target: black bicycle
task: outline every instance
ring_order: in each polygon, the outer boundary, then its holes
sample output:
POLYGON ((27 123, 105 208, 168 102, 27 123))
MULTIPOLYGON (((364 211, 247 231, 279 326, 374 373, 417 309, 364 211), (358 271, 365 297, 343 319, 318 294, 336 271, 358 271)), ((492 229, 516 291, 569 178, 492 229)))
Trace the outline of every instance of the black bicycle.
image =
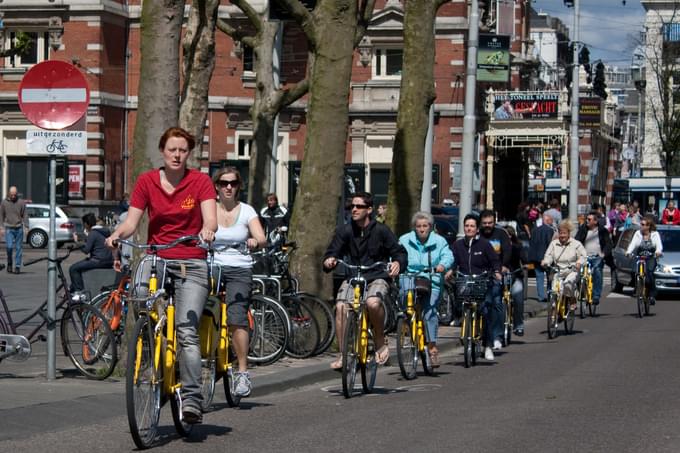
MULTIPOLYGON (((111 375, 117 361, 117 347, 114 335, 108 322, 101 312, 86 301, 73 301, 69 289, 69 285, 61 264, 68 258, 74 248, 69 248, 67 254, 51 261, 47 256, 24 263, 25 267, 41 261, 48 261, 56 264, 57 274, 60 283, 57 288, 57 312, 62 311, 59 321, 62 348, 65 354, 82 374, 87 378, 101 380, 111 375)), ((28 360, 32 351, 32 344, 38 341, 46 341, 46 336, 38 333, 46 326, 54 326, 58 319, 50 319, 47 313, 47 299, 25 318, 15 323, 12 317, 6 300, 0 288, 0 361, 4 359, 19 361, 28 360), (40 322, 26 335, 19 334, 17 329, 28 324, 37 317, 40 322)))

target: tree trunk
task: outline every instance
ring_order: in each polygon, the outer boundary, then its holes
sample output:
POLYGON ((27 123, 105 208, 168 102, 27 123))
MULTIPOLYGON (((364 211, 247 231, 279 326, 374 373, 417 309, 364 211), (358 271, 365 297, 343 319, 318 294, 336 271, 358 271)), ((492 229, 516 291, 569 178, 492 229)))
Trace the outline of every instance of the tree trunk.
POLYGON ((250 110, 253 126, 254 151, 251 155, 249 171, 248 203, 252 205, 257 209, 261 208, 264 202, 264 195, 269 192, 270 182, 270 171, 273 153, 272 145, 274 122, 277 112, 273 108, 273 100, 277 87, 274 86, 272 62, 278 23, 268 21, 262 18, 262 27, 256 38, 255 55, 256 86, 254 102, 250 110))
POLYGON ((193 0, 182 44, 184 53, 183 72, 184 77, 179 115, 179 125, 191 133, 196 139, 196 145, 190 156, 189 166, 200 167, 204 130, 208 109, 208 93, 211 79, 215 64, 215 32, 219 0, 193 0))
POLYGON ((424 148, 428 127, 428 117, 430 106, 435 99, 434 78, 433 74, 435 50, 434 45, 434 20, 439 4, 434 0, 410 0, 405 2, 403 63, 397 121, 397 131, 393 151, 392 169, 390 175, 388 197, 387 223, 397 235, 407 232, 410 228, 410 220, 412 215, 419 210, 423 180, 424 148))
POLYGON ((355 35, 357 28, 357 2, 353 0, 328 0, 318 3, 313 13, 316 30, 313 62, 310 75, 310 93, 307 116, 307 130, 304 155, 291 225, 292 238, 298 243, 298 250, 291 264, 291 271, 300 278, 302 288, 310 293, 330 295, 331 278, 323 278, 320 272, 322 257, 336 226, 337 214, 341 198, 347 134, 349 91, 355 35))
POLYGON ((134 134, 132 160, 133 165, 131 177, 133 181, 143 172, 153 166, 159 166, 162 161, 158 148, 159 137, 167 128, 177 124, 178 118, 179 80, 179 43, 183 18, 184 0, 144 0, 141 15, 141 56, 140 81, 138 91, 138 108, 134 134))

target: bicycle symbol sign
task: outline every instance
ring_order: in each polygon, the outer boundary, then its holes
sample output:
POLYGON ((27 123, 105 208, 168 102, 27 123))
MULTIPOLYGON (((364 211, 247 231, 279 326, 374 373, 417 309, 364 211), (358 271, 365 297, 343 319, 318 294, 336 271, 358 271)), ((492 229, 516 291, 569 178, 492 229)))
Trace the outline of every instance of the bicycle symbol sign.
POLYGON ((55 139, 53 141, 46 146, 46 151, 51 154, 57 152, 57 151, 65 154, 67 152, 68 146, 63 140, 59 140, 55 139))

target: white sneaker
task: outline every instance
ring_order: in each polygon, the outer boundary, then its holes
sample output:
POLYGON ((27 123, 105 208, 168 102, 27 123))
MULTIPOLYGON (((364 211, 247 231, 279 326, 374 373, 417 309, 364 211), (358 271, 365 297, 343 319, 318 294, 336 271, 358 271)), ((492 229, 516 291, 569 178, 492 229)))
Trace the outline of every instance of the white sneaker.
POLYGON ((502 344, 500 340, 496 339, 495 341, 494 339, 493 350, 501 350, 502 348, 502 344))
POLYGON ((243 397, 248 397, 251 392, 252 386, 249 373, 247 372, 234 372, 235 384, 235 388, 234 392, 236 396, 243 397))
POLYGON ((486 347, 485 350, 484 358, 487 360, 492 361, 495 359, 494 354, 492 348, 488 347, 486 347))

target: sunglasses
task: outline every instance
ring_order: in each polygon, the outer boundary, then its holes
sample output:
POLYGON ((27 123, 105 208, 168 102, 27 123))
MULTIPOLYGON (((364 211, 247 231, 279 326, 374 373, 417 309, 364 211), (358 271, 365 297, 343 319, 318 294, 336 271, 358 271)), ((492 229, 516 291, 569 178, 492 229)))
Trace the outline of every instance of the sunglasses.
POLYGON ((231 186, 232 187, 237 187, 241 184, 239 180, 220 180, 216 183, 219 187, 224 188, 231 186))
POLYGON ((350 208, 364 209, 367 209, 369 206, 365 204, 352 204, 351 203, 350 208))

